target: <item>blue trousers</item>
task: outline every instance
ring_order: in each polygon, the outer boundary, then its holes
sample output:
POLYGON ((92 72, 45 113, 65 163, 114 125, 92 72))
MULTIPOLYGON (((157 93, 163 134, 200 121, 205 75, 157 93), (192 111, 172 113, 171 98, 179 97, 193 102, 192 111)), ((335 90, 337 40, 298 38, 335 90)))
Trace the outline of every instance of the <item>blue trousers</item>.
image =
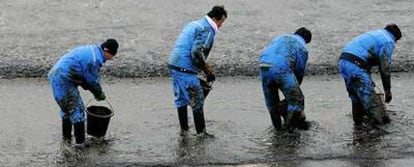
POLYGON ((285 97, 286 102, 288 106, 287 109, 288 112, 303 112, 304 108, 304 97, 300 88, 300 86, 293 72, 289 69, 284 69, 275 66, 269 67, 261 68, 260 73, 262 84, 263 91, 267 108, 270 112, 274 112, 279 110, 279 104, 280 100, 278 90, 282 92, 285 97))
POLYGON ((70 119, 73 124, 75 123, 82 122, 86 121, 85 120, 85 116, 84 112, 85 108, 81 97, 78 89, 76 85, 70 82, 63 79, 57 75, 52 75, 49 77, 49 81, 51 85, 53 93, 54 98, 60 108, 60 117, 63 119, 71 118, 70 119))
POLYGON ((353 104, 361 103, 365 110, 369 112, 380 107, 382 104, 378 103, 378 100, 376 100, 375 84, 374 83, 369 72, 346 60, 339 60, 339 67, 341 75, 344 79, 347 91, 350 98, 353 104))
POLYGON ((198 112, 203 112, 204 98, 203 91, 198 78, 197 76, 198 75, 181 72, 176 71, 171 69, 170 72, 172 78, 174 97, 175 97, 174 101, 175 105, 177 108, 189 105, 192 107, 193 111, 198 112))

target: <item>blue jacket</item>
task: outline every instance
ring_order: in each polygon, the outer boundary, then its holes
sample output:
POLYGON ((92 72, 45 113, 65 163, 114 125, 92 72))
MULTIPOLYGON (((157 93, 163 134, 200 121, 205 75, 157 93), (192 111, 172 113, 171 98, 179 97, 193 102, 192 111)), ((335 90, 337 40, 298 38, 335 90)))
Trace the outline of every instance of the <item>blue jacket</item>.
POLYGON ((389 67, 391 63, 391 58, 395 43, 393 35, 384 29, 377 30, 364 33, 358 36, 351 41, 343 48, 342 53, 349 53, 359 57, 367 62, 372 65, 379 65, 380 71, 387 72, 389 67))
POLYGON ((260 62, 261 66, 265 66, 269 65, 272 66, 276 66, 280 69, 293 71, 300 84, 302 80, 305 72, 306 65, 308 58, 308 53, 304 39, 298 35, 292 34, 287 34, 277 37, 272 40, 271 44, 268 45, 261 54, 260 58, 260 62))
POLYGON ((168 64, 188 70, 195 72, 199 70, 205 71, 207 67, 205 60, 207 57, 212 47, 214 42, 215 32, 213 28, 209 23, 206 18, 202 18, 202 19, 188 23, 183 29, 175 43, 175 45, 170 54, 169 60, 168 64))
POLYGON ((106 60, 103 51, 99 45, 87 45, 83 46, 77 47, 64 54, 57 63, 53 66, 48 75, 51 80, 56 77, 65 82, 73 84, 76 86, 81 86, 85 89, 89 90, 95 95, 100 95, 102 92, 101 86, 99 82, 99 71, 101 67, 106 60))
POLYGON ((352 40, 343 48, 342 52, 351 54, 359 57, 367 62, 369 66, 374 66, 378 65, 384 87, 384 89, 389 89, 390 85, 390 73, 389 69, 391 64, 391 58, 392 54, 395 44, 394 37, 391 33, 384 29, 376 30, 364 33, 356 37, 352 40))

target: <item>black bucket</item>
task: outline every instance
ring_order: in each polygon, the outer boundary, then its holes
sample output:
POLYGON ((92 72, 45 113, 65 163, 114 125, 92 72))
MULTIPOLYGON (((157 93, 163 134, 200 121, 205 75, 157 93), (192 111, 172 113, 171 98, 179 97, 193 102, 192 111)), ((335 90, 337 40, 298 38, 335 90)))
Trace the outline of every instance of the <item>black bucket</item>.
POLYGON ((112 110, 104 106, 89 106, 86 111, 87 113, 87 134, 88 134, 95 137, 101 137, 105 136, 109 123, 110 119, 114 114, 112 110))

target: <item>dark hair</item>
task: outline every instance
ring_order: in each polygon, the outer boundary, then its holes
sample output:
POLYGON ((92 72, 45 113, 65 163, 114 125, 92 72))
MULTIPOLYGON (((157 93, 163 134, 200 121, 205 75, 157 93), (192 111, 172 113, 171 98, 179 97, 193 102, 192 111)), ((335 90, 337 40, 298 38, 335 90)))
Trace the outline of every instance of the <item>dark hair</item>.
POLYGON ((393 35, 395 39, 395 41, 399 40, 402 36, 401 32, 399 28, 396 24, 388 24, 384 29, 388 31, 392 34, 393 34, 393 35))
POLYGON ((108 39, 103 43, 101 44, 101 48, 105 51, 113 55, 116 55, 119 45, 118 42, 114 39, 108 39))
POLYGON ((296 34, 300 36, 304 39, 306 43, 309 43, 311 41, 312 35, 310 31, 304 27, 300 27, 302 28, 297 29, 294 34, 296 34))
POLYGON ((221 19, 220 20, 224 17, 223 16, 227 18, 227 13, 225 9, 224 10, 224 6, 215 6, 206 14, 211 18, 221 19))

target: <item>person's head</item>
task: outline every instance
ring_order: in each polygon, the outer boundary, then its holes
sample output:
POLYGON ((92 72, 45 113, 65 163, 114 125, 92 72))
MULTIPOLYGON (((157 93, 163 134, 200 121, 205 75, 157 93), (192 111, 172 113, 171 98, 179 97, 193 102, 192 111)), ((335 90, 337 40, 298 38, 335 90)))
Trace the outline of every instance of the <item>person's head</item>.
POLYGON ((395 41, 399 40, 402 36, 401 32, 399 28, 396 24, 387 24, 384 29, 391 33, 394 37, 395 41))
POLYGON ((294 34, 301 36, 305 41, 306 43, 310 43, 311 39, 312 39, 312 35, 310 31, 304 27, 300 27, 302 28, 297 29, 294 34))
POLYGON ((219 29, 227 18, 227 13, 225 9, 224 10, 224 6, 214 6, 207 14, 217 25, 217 26, 219 29))
POLYGON ((101 47, 104 52, 104 56, 106 60, 111 60, 116 54, 119 46, 118 42, 114 39, 108 39, 103 43, 102 42, 101 47))

